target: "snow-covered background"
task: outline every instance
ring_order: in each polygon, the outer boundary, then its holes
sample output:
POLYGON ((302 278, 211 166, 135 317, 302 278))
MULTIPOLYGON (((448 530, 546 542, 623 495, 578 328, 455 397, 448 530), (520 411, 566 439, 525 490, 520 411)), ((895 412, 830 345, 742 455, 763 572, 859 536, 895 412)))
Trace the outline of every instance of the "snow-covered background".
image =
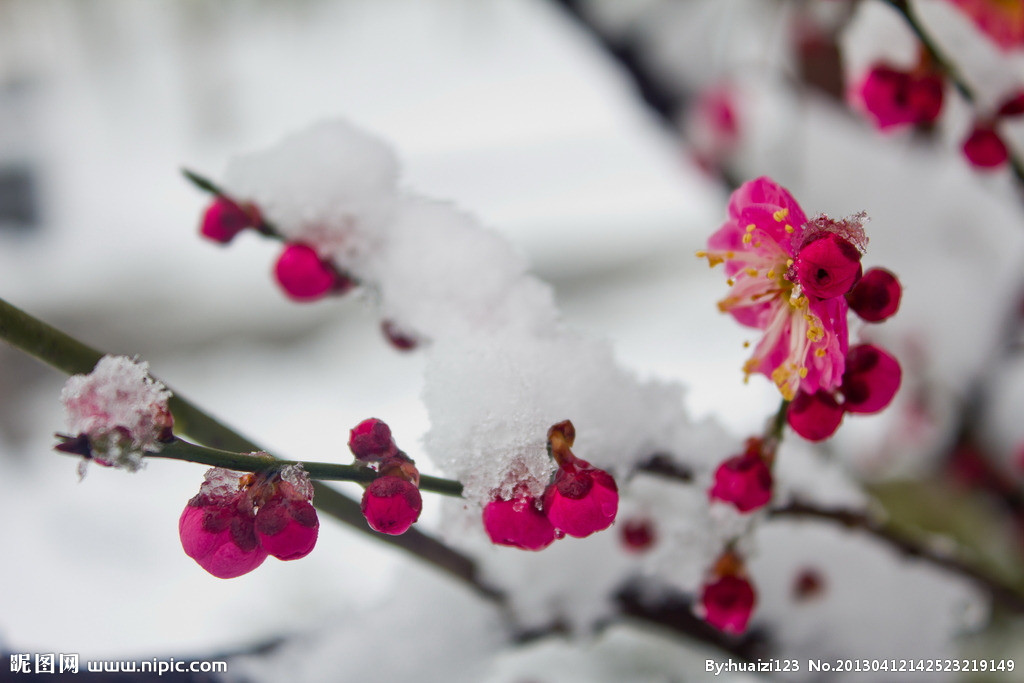
MULTIPOLYGON (((32 227, 0 229, 0 296, 104 350, 140 355, 167 384, 282 456, 347 463, 346 430, 370 415, 388 420, 398 442, 428 473, 437 471, 424 454, 423 356, 396 352, 381 341, 377 318, 358 297, 300 306, 285 301, 268 276, 277 247, 247 233, 225 250, 197 238, 196 223, 206 199, 179 176, 183 165, 218 178, 232 155, 262 148, 320 118, 343 116, 388 142, 401 161, 400 187, 455 203, 510 240, 554 291, 566 325, 610 342, 618 363, 641 377, 682 383, 691 419, 715 418, 731 435, 707 446, 711 461, 759 429, 777 404, 777 392, 761 377, 742 384, 745 331, 715 309, 725 284, 693 254, 722 219, 726 190, 700 171, 674 134, 638 98, 629 79, 593 39, 557 7, 540 0, 315 0, 257 2, 0 1, 0 170, 29 178, 34 191, 32 227)), ((303 633, 266 657, 237 662, 237 670, 260 680, 369 680, 386 662, 389 679, 452 680, 675 680, 676 672, 700 673, 717 652, 670 644, 659 634, 619 625, 594 639, 544 641, 509 650, 500 614, 411 560, 325 519, 316 551, 298 563, 271 562, 239 580, 214 580, 181 552, 175 524, 202 479, 202 466, 154 461, 136 475, 95 468, 78 484, 74 460, 52 453, 52 433, 62 427, 58 398, 63 377, 6 348, 0 350, 0 547, 0 650, 124 658, 224 652, 303 633)), ((936 144, 878 134, 831 99, 794 89, 786 48, 792 2, 593 2, 608 30, 637 31, 669 80, 695 89, 729 76, 740 86, 744 140, 734 162, 745 178, 768 173, 790 188, 809 213, 870 213, 868 263, 897 271, 906 286, 903 310, 870 337, 920 359, 901 400, 886 416, 850 419, 830 446, 844 465, 823 464, 795 442, 779 461, 789 486, 837 504, 861 501, 846 476, 925 472, 959 388, 983 368, 1019 286, 1024 224, 1007 176, 981 177, 963 164, 954 147, 968 114, 952 110, 936 144), (909 435, 892 426, 915 407, 913 394, 929 396, 923 427, 909 435)), ((812 523, 774 522, 754 538, 751 572, 763 595, 755 624, 777 633, 781 656, 946 657, 962 652, 950 639, 982 622, 987 608, 965 584, 935 570, 899 560, 869 539, 812 523), (827 577, 824 597, 802 604, 790 595, 792 576, 810 567, 827 577)), ((514 605, 525 622, 542 623, 561 609, 581 625, 604 613, 603 592, 633 560, 622 556, 614 530, 583 541, 567 540, 525 562, 511 550, 498 549, 484 561, 490 577, 524 596, 514 605), (565 567, 588 572, 560 604, 535 586, 565 567)), ((674 511, 655 561, 681 588, 692 590, 702 568, 686 558, 704 497, 640 477, 630 483, 638 498, 674 511)), ((889 18, 867 2, 846 33, 853 69, 889 18)), ((1010 379, 990 434, 1006 455, 1023 440, 1010 379)), ((442 501, 426 494, 423 527, 440 526, 442 501)))

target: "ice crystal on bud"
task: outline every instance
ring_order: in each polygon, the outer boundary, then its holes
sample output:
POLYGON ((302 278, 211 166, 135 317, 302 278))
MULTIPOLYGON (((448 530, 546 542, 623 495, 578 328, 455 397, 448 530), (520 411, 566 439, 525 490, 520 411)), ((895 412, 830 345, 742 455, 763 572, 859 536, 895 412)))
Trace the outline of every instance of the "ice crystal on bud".
POLYGON ((136 470, 141 466, 143 455, 148 452, 159 452, 162 446, 161 441, 170 437, 173 420, 167 403, 172 393, 161 383, 149 376, 147 363, 120 356, 107 355, 101 358, 89 375, 74 375, 67 380, 62 391, 61 399, 65 412, 66 429, 74 436, 85 436, 88 441, 88 449, 93 459, 100 464, 136 470))
POLYGON ((494 499, 485 506, 482 515, 484 527, 493 543, 534 551, 544 549, 555 540, 555 527, 543 511, 539 509, 535 498, 527 496, 509 500, 494 499))
POLYGON ((847 294, 861 276, 862 268, 860 264, 862 245, 866 240, 861 226, 865 216, 859 215, 840 221, 834 221, 825 216, 819 216, 809 223, 805 231, 803 243, 797 253, 794 264, 795 278, 806 294, 823 300, 847 294))

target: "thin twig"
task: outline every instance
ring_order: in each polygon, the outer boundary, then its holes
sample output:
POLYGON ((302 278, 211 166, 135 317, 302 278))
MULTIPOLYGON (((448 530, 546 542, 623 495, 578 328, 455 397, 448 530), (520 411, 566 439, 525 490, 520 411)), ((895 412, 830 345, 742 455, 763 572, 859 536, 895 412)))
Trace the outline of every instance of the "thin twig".
MULTIPOLYGON (((941 49, 922 24, 907 0, 881 0, 893 8, 903 18, 927 52, 932 61, 947 77, 962 97, 975 108, 980 104, 975 90, 962 74, 955 64, 941 49)), ((1008 148, 1010 165, 1015 178, 1024 190, 1024 164, 1017 153, 1013 150, 1008 148)))
POLYGON ((788 504, 768 511, 771 518, 793 518, 814 519, 838 524, 846 528, 861 531, 885 543, 905 556, 917 558, 956 574, 967 579, 992 596, 996 603, 1019 612, 1024 612, 1024 595, 963 559, 954 555, 912 540, 892 529, 876 517, 865 512, 841 508, 824 508, 796 500, 788 504))

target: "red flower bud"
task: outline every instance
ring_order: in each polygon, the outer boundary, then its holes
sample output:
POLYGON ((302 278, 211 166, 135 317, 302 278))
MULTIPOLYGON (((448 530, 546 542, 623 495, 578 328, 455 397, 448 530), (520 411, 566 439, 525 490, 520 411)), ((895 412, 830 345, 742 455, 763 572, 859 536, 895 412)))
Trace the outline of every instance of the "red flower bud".
POLYGON ((981 169, 995 169, 1006 163, 1009 158, 1009 152, 1003 140, 991 125, 980 124, 975 126, 962 145, 962 150, 965 156, 974 167, 981 169))
POLYGON ((389 427, 386 423, 376 418, 370 418, 363 421, 350 431, 349 448, 357 459, 366 462, 375 461, 396 456, 398 451, 389 427))
POLYGON ((835 233, 825 233, 801 248, 795 259, 795 269, 797 280, 805 292, 812 296, 822 299, 832 298, 847 293, 861 276, 861 254, 855 246, 835 233))
POLYGON ((801 391, 790 404, 787 411, 787 420, 789 424, 797 434, 810 441, 821 441, 833 435, 838 428, 843 418, 844 410, 830 393, 820 390, 813 394, 806 393, 801 391))
POLYGON ((897 360, 879 347, 868 344, 861 344, 850 349, 846 359, 846 366, 840 390, 845 400, 843 406, 846 411, 854 413, 874 413, 882 410, 891 402, 900 385, 901 379, 901 369, 897 360))
POLYGON ((334 269, 322 260, 312 248, 303 244, 292 243, 286 246, 275 265, 275 276, 279 284, 288 297, 295 301, 306 302, 320 299, 337 286, 339 278, 334 269))
POLYGON ((260 221, 259 212, 252 206, 243 207, 223 197, 217 197, 205 211, 201 224, 200 233, 205 237, 213 241, 223 244, 228 244, 241 230, 258 225, 260 221))
POLYGON ((572 536, 581 538, 607 528, 614 522, 618 508, 619 496, 615 480, 604 470, 594 468, 584 461, 575 458, 573 462, 559 468, 554 481, 545 492, 543 506, 551 523, 557 528, 572 536))
POLYGON ((512 500, 493 500, 485 506, 482 516, 485 529, 493 543, 515 547, 526 550, 540 550, 551 544, 555 539, 555 528, 545 513, 538 509, 534 497, 523 497, 512 500))
POLYGON ((211 574, 219 578, 232 578, 248 573, 262 564, 268 554, 255 535, 252 509, 244 491, 229 497, 213 499, 201 494, 190 500, 179 520, 179 534, 185 553, 211 574))
POLYGON ((859 317, 868 322, 881 322, 895 314, 899 307, 902 290, 900 283, 894 274, 884 268, 872 268, 865 272, 861 279, 847 295, 846 299, 850 307, 859 317))
POLYGON ((709 499, 719 500, 733 504, 740 512, 747 513, 766 505, 772 499, 773 479, 769 468, 758 452, 750 451, 746 453, 729 458, 720 464, 715 473, 713 485, 709 491, 709 499))
POLYGON ((265 550, 270 554, 281 560, 293 560, 302 558, 309 554, 315 546, 318 535, 319 523, 316 511, 312 504, 294 491, 287 482, 280 482, 278 494, 261 506, 255 517, 255 529, 257 537, 265 550))
POLYGON ((700 603, 704 620, 713 627, 728 633, 739 634, 745 631, 756 602, 756 597, 753 587, 747 579, 737 575, 725 575, 712 582, 704 585, 701 594, 700 603))
POLYGON ((377 478, 367 486, 362 498, 361 509, 370 527, 379 532, 390 535, 400 535, 406 532, 419 517, 422 507, 422 499, 418 488, 412 483, 397 476, 385 475, 377 478))

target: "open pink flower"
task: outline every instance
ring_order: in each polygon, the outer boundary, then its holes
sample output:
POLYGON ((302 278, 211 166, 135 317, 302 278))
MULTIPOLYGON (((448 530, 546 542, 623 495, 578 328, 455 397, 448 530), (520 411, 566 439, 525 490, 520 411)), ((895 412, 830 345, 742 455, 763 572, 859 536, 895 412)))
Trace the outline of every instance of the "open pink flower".
POLYGON ((697 253, 713 266, 723 263, 731 288, 727 297, 718 303, 721 311, 730 313, 739 323, 765 331, 744 369, 747 374, 760 373, 773 380, 785 399, 792 400, 800 388, 810 393, 839 386, 848 344, 846 291, 855 283, 860 274, 859 255, 864 239, 860 215, 839 222, 821 215, 810 222, 791 194, 769 178, 762 177, 744 184, 730 198, 727 221, 708 241, 708 250, 697 253))
POLYGON ((1024 0, 948 0, 971 19, 980 30, 985 33, 1002 49, 1009 50, 1024 45, 1024 0))

